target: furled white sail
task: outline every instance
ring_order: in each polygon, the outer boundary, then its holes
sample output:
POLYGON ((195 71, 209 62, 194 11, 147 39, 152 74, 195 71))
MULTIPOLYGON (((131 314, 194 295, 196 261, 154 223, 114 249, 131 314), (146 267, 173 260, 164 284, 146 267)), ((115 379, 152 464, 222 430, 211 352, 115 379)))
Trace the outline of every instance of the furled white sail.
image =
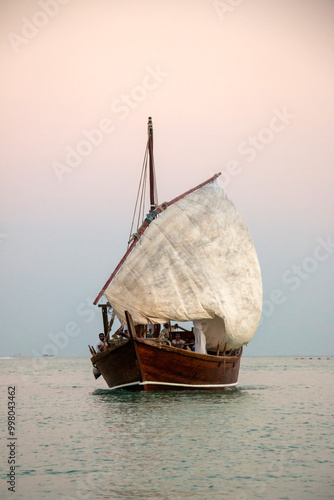
POLYGON ((200 320, 206 339, 207 349, 216 348, 218 340, 222 347, 226 341, 228 349, 234 349, 249 342, 256 330, 261 316, 262 296, 261 273, 255 249, 247 228, 232 203, 217 182, 213 181, 174 203, 153 220, 105 292, 107 298, 120 320, 125 321, 124 310, 129 311, 136 324, 161 323, 171 320, 178 322, 200 320))

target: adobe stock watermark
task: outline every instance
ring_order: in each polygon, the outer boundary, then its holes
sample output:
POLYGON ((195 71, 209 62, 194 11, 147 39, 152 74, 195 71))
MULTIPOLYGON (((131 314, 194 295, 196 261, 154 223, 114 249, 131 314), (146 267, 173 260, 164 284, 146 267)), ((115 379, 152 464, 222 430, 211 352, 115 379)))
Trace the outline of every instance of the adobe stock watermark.
MULTIPOLYGON (((307 256, 298 264, 291 265, 290 268, 284 271, 281 278, 282 283, 288 287, 289 291, 294 292, 298 290, 302 284, 310 278, 310 276, 316 272, 321 264, 329 259, 334 254, 334 242, 331 235, 330 235, 325 239, 321 237, 316 238, 317 245, 315 247, 312 254, 307 256)), ((271 291, 269 298, 263 300, 262 311, 262 316, 259 325, 260 326, 264 323, 265 318, 269 318, 275 312, 276 308, 286 302, 287 298, 285 291, 280 288, 276 288, 271 291)))
MULTIPOLYGON (((31 367, 35 372, 47 366, 50 359, 48 356, 56 356, 58 355, 67 348, 73 338, 79 336, 82 332, 82 322, 89 325, 95 319, 97 312, 96 308, 93 304, 93 298, 87 298, 86 300, 79 303, 75 310, 77 318, 77 321, 70 321, 65 324, 63 329, 55 333, 51 332, 48 333, 49 342, 45 343, 40 351, 36 348, 32 348, 30 352, 33 356, 31 360, 31 367)), ((23 364, 19 363, 16 367, 15 373, 19 380, 20 385, 23 387, 27 387, 31 382, 31 375, 30 370, 26 371, 23 364)))
MULTIPOLYGON (((238 144, 237 151, 241 157, 245 157, 247 162, 251 162, 275 140, 275 136, 283 132, 290 124, 292 120, 296 118, 296 114, 290 112, 285 104, 281 110, 276 108, 271 112, 273 113, 267 125, 259 130, 255 135, 251 135, 245 140, 238 144)), ((240 161, 235 159, 227 162, 225 169, 222 170, 220 178, 220 183, 225 189, 229 184, 232 177, 237 177, 243 170, 243 168, 240 161)))
POLYGON ((235 9, 242 4, 244 0, 213 0, 212 4, 220 20, 222 20, 226 19, 226 15, 232 13, 230 12, 234 12, 235 9))
MULTIPOLYGON (((44 345, 40 353, 36 348, 31 349, 31 353, 33 356, 33 368, 36 369, 40 366, 46 366, 48 358, 42 356, 57 356, 60 352, 65 350, 69 344, 72 338, 76 337, 82 333, 82 328, 78 321, 68 321, 61 331, 55 333, 49 332, 47 337, 51 340, 44 345)), ((88 298, 76 306, 76 315, 83 320, 85 324, 91 323, 95 318, 97 313, 96 308, 93 304, 93 298, 88 298)))
MULTIPOLYGON (((81 139, 74 145, 67 145, 65 148, 65 158, 63 162, 53 161, 51 166, 59 182, 63 182, 64 176, 72 172, 89 156, 103 143, 105 137, 111 134, 115 129, 114 119, 105 117, 100 120, 96 127, 89 130, 85 129, 81 129, 81 139)), ((135 85, 129 92, 120 94, 121 96, 113 100, 110 107, 111 112, 120 120, 124 120, 130 115, 131 111, 135 109, 148 97, 149 93, 157 89, 162 82, 169 76, 169 73, 161 69, 158 63, 154 67, 148 66, 145 68, 146 72, 140 84, 135 85)))
POLYGON ((29 20, 27 17, 22 17, 22 26, 19 34, 10 31, 7 35, 13 49, 17 54, 22 45, 25 46, 48 24, 50 20, 57 16, 60 10, 60 6, 68 4, 70 0, 38 0, 38 4, 41 10, 37 10, 29 20))

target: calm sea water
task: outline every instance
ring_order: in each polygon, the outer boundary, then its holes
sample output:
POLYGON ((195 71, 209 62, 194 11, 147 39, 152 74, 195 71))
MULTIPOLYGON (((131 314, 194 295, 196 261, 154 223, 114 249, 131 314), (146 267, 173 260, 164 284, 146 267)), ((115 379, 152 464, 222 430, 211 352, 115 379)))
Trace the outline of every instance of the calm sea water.
POLYGON ((223 393, 183 392, 138 393, 112 392, 107 389, 103 379, 93 379, 89 358, 42 358, 38 360, 20 358, 0 360, 1 388, 1 430, 0 499, 93 499, 285 499, 308 500, 334 498, 333 463, 334 452, 332 418, 334 408, 333 389, 333 359, 257 358, 243 357, 238 390, 223 393), (9 442, 7 424, 7 385, 16 387, 15 472, 15 493, 7 490, 9 442))

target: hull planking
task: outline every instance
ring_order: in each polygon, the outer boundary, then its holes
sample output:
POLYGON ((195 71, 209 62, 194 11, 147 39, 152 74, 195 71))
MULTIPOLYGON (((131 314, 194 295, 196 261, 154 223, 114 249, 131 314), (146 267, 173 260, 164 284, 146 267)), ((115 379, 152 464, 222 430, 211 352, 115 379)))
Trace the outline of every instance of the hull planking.
POLYGON ((201 354, 165 345, 159 345, 149 340, 136 337, 119 346, 110 348, 92 357, 91 361, 101 373, 107 384, 112 389, 118 389, 122 388, 130 390, 154 391, 161 390, 222 390, 228 387, 233 387, 237 385, 242 349, 241 347, 237 356, 221 356, 201 354))

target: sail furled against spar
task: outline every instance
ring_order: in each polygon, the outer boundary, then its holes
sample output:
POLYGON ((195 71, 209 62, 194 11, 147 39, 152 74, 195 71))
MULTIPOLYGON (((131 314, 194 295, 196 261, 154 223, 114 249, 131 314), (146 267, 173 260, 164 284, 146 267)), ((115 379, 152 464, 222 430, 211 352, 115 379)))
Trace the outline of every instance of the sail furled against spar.
POLYGON ((131 250, 118 268, 104 293, 119 319, 125 323, 125 310, 129 311, 135 324, 162 323, 171 320, 179 322, 186 321, 202 320, 208 350, 216 347, 218 340, 222 346, 226 341, 228 349, 234 349, 249 342, 255 333, 261 316, 262 298, 262 285, 260 268, 254 246, 246 226, 222 187, 214 179, 176 201, 154 219, 140 236, 140 240, 131 250))

